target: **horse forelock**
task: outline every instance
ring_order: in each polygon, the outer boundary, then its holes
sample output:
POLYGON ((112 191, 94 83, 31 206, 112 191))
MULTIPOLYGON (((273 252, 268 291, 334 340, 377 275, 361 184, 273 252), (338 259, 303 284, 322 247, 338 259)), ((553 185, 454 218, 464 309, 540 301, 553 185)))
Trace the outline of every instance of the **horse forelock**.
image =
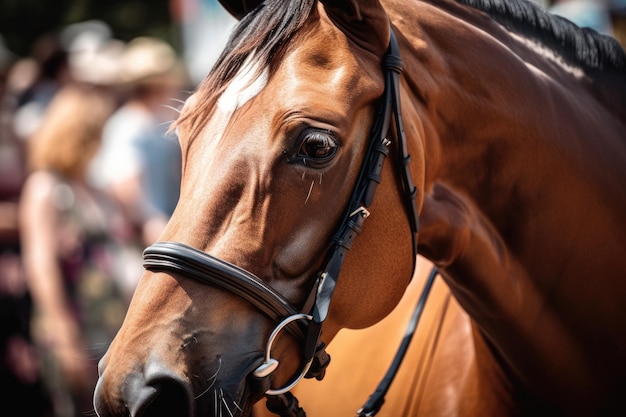
POLYGON ((189 123, 195 129, 200 127, 211 115, 217 105, 232 111, 259 92, 265 84, 283 55, 289 43, 303 27, 315 8, 316 0, 274 0, 265 2, 249 13, 236 25, 225 47, 212 69, 197 90, 197 104, 185 110, 176 124, 189 123))
POLYGON ((540 43, 559 53, 572 64, 577 64, 589 69, 613 69, 619 71, 626 71, 626 54, 618 42, 612 37, 600 34, 590 28, 580 28, 567 20, 558 16, 552 15, 534 3, 528 0, 456 0, 457 2, 485 12, 509 30, 540 43))

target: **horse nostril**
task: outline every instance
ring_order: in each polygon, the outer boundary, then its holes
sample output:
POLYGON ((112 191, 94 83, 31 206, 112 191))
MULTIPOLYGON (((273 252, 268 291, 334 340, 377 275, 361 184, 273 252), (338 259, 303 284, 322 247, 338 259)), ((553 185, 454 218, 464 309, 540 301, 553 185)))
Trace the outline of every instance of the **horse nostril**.
POLYGON ((153 385, 157 392, 155 398, 149 403, 140 416, 145 417, 178 416, 185 417, 191 415, 191 406, 186 389, 178 381, 170 380, 165 381, 161 381, 153 385))
POLYGON ((175 416, 186 417, 191 416, 191 402, 188 390, 183 381, 175 378, 161 378, 149 383, 136 386, 131 395, 127 396, 128 404, 128 408, 132 417, 168 417, 175 416))

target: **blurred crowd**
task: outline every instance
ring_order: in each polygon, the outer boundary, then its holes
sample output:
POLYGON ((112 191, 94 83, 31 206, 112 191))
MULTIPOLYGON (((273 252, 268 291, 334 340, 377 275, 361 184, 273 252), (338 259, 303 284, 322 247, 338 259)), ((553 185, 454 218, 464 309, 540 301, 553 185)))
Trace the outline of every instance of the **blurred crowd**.
POLYGON ((181 166, 180 148, 176 136, 168 131, 191 87, 184 64, 170 45, 157 38, 139 37, 126 43, 115 38, 108 25, 97 20, 70 25, 57 33, 46 34, 36 42, 29 57, 16 57, 0 39, 0 378, 4 397, 21 404, 18 415, 61 417, 93 415, 92 397, 97 377, 97 364, 120 326, 137 280, 142 275, 141 254, 143 248, 157 240, 178 200, 181 166))

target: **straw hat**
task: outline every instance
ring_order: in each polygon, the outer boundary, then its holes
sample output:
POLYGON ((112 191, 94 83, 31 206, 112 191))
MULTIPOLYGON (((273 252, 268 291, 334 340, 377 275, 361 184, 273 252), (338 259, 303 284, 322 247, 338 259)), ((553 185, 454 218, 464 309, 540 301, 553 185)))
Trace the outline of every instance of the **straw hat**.
POLYGON ((172 83, 178 83, 182 78, 182 70, 181 65, 173 48, 167 43, 156 38, 148 37, 139 37, 130 41, 122 54, 120 62, 120 73, 119 78, 121 83, 125 84, 136 85, 172 83))

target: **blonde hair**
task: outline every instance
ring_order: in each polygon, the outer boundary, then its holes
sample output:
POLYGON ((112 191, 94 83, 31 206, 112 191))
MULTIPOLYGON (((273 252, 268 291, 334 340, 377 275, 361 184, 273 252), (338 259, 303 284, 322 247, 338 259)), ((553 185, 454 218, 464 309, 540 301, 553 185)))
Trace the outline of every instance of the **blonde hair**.
POLYGON ((110 95, 102 90, 77 84, 71 84, 62 88, 55 96, 46 111, 40 124, 28 143, 28 161, 30 170, 51 170, 69 178, 79 178, 83 176, 88 165, 100 145, 103 126, 114 109, 113 101, 110 95))

